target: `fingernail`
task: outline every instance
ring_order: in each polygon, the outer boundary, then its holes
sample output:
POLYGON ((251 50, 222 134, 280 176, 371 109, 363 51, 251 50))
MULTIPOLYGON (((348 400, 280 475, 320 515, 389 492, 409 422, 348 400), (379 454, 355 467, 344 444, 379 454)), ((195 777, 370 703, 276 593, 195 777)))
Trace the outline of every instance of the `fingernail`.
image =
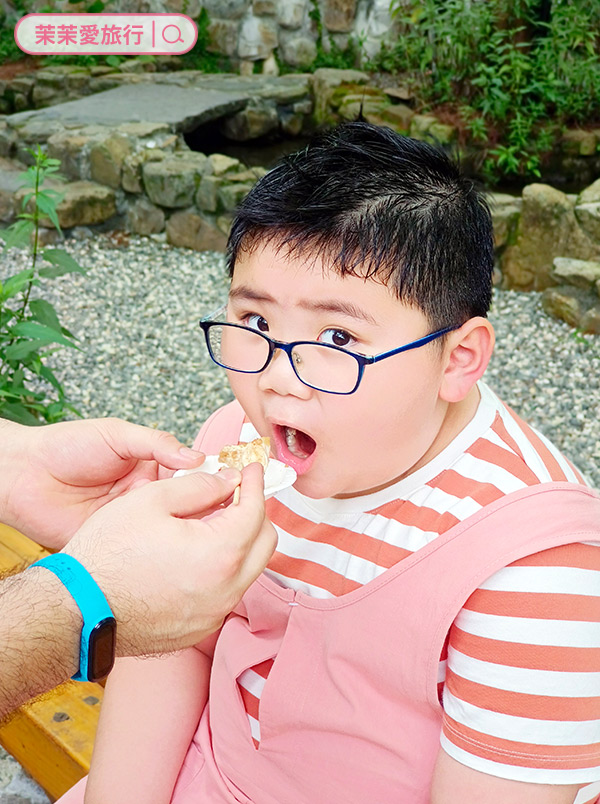
POLYGON ((220 470, 218 474, 221 477, 226 480, 237 481, 239 484, 240 478, 240 474, 239 470, 232 468, 225 468, 227 469, 220 470))
POLYGON ((182 447, 179 451, 180 454, 187 459, 192 460, 197 460, 203 453, 199 452, 187 447, 182 447))

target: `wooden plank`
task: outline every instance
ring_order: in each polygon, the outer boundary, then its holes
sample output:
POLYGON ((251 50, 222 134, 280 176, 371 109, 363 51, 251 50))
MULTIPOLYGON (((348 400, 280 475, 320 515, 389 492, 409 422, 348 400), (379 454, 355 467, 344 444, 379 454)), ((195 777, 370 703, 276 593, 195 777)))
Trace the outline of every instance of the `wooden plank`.
MULTIPOLYGON (((102 686, 88 682, 67 682, 41 697, 17 709, 8 722, 0 728, 0 743, 42 787, 52 799, 58 798, 88 772, 103 693, 102 686)), ((18 569, 47 554, 47 551, 14 529, 0 523, 0 574, 18 569)))
POLYGON ((52 799, 57 799, 89 771, 93 745, 103 693, 101 685, 88 682, 68 682, 33 702, 22 706, 0 731, 0 743, 42 787, 52 799))

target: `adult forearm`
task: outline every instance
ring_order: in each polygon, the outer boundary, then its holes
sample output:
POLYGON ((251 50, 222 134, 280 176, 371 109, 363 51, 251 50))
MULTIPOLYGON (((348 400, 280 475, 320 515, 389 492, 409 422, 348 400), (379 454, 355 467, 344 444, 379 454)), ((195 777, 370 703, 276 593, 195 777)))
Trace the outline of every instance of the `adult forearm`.
POLYGON ((82 622, 79 610, 61 582, 52 574, 41 568, 33 568, 0 582, 0 720, 26 700, 50 689, 69 678, 76 672, 79 664, 79 645, 82 622))

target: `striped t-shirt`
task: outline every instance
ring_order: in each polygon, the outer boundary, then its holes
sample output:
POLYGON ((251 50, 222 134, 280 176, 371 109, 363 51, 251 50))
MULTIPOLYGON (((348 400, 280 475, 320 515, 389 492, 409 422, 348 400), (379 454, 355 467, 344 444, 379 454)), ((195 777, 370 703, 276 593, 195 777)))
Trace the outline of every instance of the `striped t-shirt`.
MULTIPOLYGON (((534 783, 572 784, 600 781, 600 543, 580 543, 550 549, 518 561, 493 575, 470 597, 451 628, 439 666, 439 693, 445 710, 441 742, 446 752, 468 767, 496 776, 534 783)), ((278 546, 265 572, 277 583, 322 599, 343 595, 363 585, 496 499, 528 486, 551 481, 585 482, 584 478, 550 442, 518 418, 484 383, 480 383, 481 401, 475 416, 449 445, 429 463, 392 486, 372 494, 346 499, 310 499, 289 488, 267 502, 267 512, 278 533, 278 546)), ((260 743, 260 697, 274 659, 244 672, 239 681, 255 744, 260 743)), ((257 436, 250 422, 244 423, 240 437, 244 442, 257 436)), ((594 802, 600 790, 589 789, 589 796, 578 797, 577 802, 594 802)))

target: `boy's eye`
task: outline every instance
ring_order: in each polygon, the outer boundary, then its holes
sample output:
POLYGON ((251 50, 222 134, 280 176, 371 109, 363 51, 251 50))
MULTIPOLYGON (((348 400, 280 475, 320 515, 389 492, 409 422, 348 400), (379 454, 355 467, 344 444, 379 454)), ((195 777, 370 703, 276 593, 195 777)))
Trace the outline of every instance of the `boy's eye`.
POLYGON ((263 317, 257 314, 247 315, 245 323, 249 328, 254 329, 260 332, 268 332, 269 328, 268 323, 263 317))
POLYGON ((319 338, 320 341, 336 346, 344 348, 349 346, 355 342, 354 338, 347 332, 341 329, 328 329, 323 332, 319 338))

